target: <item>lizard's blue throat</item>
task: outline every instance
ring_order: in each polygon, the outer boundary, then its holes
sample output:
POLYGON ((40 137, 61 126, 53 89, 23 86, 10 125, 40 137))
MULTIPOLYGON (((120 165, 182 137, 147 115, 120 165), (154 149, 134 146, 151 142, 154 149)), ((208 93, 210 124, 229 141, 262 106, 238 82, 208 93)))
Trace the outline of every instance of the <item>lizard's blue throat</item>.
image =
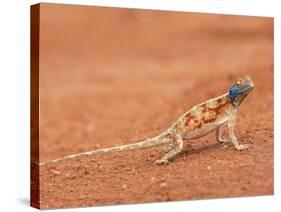
POLYGON ((251 87, 238 87, 236 84, 232 86, 229 91, 229 96, 230 100, 235 107, 239 106, 247 95, 248 95, 251 90, 251 87))

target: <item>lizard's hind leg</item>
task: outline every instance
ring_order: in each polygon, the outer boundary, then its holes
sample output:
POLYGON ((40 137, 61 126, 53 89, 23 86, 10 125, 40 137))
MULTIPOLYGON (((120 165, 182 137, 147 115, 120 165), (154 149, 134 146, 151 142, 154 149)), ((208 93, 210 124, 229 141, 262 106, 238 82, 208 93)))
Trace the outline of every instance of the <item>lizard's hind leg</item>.
POLYGON ((183 147, 183 140, 180 134, 178 134, 173 142, 174 142, 174 145, 172 149, 160 159, 156 161, 155 160, 155 164, 160 165, 167 164, 169 163, 169 159, 173 158, 175 156, 182 151, 183 147))

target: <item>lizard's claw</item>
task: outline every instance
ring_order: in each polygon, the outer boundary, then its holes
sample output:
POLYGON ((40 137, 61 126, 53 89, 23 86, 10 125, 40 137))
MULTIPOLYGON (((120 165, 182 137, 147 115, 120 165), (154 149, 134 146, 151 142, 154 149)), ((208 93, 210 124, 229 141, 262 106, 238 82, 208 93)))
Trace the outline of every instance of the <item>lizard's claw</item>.
POLYGON ((160 160, 156 160, 154 164, 159 165, 165 165, 169 164, 169 161, 165 159, 158 159, 160 160))
POLYGON ((235 146, 236 150, 241 151, 247 149, 248 149, 249 145, 247 144, 242 144, 238 145, 236 148, 235 146))

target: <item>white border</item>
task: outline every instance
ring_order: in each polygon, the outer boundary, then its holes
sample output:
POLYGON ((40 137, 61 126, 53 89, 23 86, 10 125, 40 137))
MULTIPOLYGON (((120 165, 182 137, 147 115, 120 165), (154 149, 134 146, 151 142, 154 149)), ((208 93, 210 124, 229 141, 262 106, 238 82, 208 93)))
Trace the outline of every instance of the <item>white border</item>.
MULTIPOLYGON (((1 99, 0 108, 1 163, 0 195, 1 211, 29 211, 34 210, 25 204, 29 197, 29 125, 29 21, 29 6, 39 2, 34 0, 27 1, 19 0, 10 0, 1 3, 0 12, 1 17, 0 20, 0 66, 0 95, 1 99)), ((265 16, 275 17, 275 128, 275 195, 262 197, 191 201, 165 203, 145 204, 74 209, 68 209, 68 211, 108 211, 112 210, 119 211, 133 211, 154 210, 169 211, 173 210, 186 211, 237 211, 254 209, 255 211, 266 211, 264 210, 276 211, 281 200, 280 195, 280 146, 278 140, 280 137, 280 120, 276 120, 281 115, 277 108, 281 108, 280 101, 280 76, 279 72, 280 66, 280 40, 281 36, 280 17, 280 6, 277 1, 271 0, 227 0, 223 1, 209 0, 193 0, 185 1, 175 0, 171 1, 159 0, 113 0, 109 1, 87 0, 50 0, 49 3, 62 3, 137 8, 155 9, 181 11, 217 13, 242 15, 265 16)))
MULTIPOLYGON (((254 5, 251 1, 245 2, 245 0, 229 0, 225 1, 207 0, 200 0, 200 2, 197 0, 182 1, 178 0, 169 1, 159 0, 138 0, 140 1, 132 0, 103 0, 105 1, 99 0, 51 0, 45 2, 56 3, 64 3, 84 5, 108 6, 113 7, 138 8, 177 11, 201 12, 214 13, 232 14, 241 15, 266 16, 272 17, 273 15, 278 14, 278 10, 276 7, 272 7, 273 1, 255 0, 254 5)), ((35 0, 29 0, 32 4, 40 2, 35 0)))

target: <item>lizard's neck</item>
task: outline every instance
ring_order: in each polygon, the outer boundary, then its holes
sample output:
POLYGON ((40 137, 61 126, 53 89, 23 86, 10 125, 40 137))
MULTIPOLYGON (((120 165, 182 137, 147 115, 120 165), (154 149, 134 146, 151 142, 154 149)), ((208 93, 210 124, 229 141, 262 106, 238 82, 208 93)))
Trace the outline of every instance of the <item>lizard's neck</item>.
POLYGON ((203 115, 207 114, 208 115, 212 114, 216 116, 219 116, 229 112, 235 108, 231 101, 229 96, 228 93, 226 93, 220 96, 209 100, 197 106, 197 110, 203 113, 203 115))
POLYGON ((226 92, 225 97, 227 100, 228 101, 232 104, 233 108, 235 109, 241 104, 236 104, 233 100, 232 101, 228 92, 227 94, 226 92))
POLYGON ((234 109, 235 111, 238 106, 234 104, 229 95, 229 93, 227 93, 222 96, 222 101, 225 108, 225 110, 232 110, 234 109))

